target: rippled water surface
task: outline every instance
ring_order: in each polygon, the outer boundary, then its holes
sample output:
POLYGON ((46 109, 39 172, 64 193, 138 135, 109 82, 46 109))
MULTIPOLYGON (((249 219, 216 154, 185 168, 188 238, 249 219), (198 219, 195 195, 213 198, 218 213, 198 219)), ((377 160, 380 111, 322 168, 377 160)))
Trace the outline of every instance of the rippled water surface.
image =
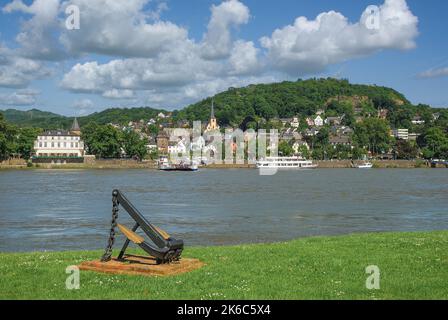
MULTIPOLYGON (((314 235, 331 235, 371 231, 407 231, 448 229, 448 170, 331 170, 281 172, 271 177, 259 176, 257 170, 205 170, 195 173, 172 173, 144 170, 66 170, 0 171, 0 251, 69 250, 99 249, 105 247, 111 216, 111 193, 114 188, 120 189, 150 221, 191 245, 213 245, 279 241, 314 235)), ((132 226, 131 221, 125 212, 121 209, 119 222, 132 226)))

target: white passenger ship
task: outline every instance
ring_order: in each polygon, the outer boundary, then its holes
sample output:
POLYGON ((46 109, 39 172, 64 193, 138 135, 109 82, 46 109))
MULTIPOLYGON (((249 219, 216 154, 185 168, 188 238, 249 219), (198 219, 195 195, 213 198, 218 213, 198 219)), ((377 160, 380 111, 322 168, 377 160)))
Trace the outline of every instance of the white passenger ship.
POLYGON ((260 169, 298 169, 303 170, 310 169, 314 169, 318 167, 318 165, 309 160, 305 160, 299 157, 268 157, 257 162, 257 168, 260 169))

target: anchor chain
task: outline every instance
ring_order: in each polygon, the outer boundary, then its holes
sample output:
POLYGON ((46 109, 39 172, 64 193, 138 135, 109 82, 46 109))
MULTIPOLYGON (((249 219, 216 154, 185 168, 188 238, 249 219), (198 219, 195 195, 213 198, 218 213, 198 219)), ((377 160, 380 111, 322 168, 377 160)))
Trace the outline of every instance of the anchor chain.
POLYGON ((111 260, 112 256, 113 246, 115 242, 115 230, 117 226, 117 222, 119 209, 119 203, 116 194, 113 194, 112 203, 113 203, 112 212, 112 217, 110 233, 107 246, 103 255, 101 259, 101 262, 107 262, 111 260))

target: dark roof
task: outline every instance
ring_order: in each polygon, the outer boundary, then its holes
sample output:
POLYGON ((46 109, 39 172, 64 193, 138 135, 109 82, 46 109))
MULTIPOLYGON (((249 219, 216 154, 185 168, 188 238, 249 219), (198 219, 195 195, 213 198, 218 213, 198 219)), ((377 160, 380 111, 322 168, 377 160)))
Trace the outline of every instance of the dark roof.
POLYGON ((42 134, 39 135, 41 136, 77 136, 77 135, 65 130, 51 130, 47 131, 42 134))
POLYGON ((72 125, 71 130, 72 131, 81 131, 76 116, 75 118, 72 125))

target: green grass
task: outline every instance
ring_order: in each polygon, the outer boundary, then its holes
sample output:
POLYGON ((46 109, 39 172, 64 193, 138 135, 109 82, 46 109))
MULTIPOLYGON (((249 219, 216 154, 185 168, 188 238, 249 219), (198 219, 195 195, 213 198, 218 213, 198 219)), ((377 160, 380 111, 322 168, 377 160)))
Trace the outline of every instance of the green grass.
POLYGON ((0 299, 448 299, 448 231, 421 233, 387 233, 309 238, 283 243, 221 247, 187 248, 185 256, 201 259, 207 266, 187 274, 164 278, 136 276, 118 276, 81 271, 81 290, 66 290, 65 283, 67 266, 100 257, 101 251, 86 252, 28 253, 0 253, 0 299), (367 290, 365 284, 367 277, 365 267, 376 264, 381 270, 381 290, 367 290))

